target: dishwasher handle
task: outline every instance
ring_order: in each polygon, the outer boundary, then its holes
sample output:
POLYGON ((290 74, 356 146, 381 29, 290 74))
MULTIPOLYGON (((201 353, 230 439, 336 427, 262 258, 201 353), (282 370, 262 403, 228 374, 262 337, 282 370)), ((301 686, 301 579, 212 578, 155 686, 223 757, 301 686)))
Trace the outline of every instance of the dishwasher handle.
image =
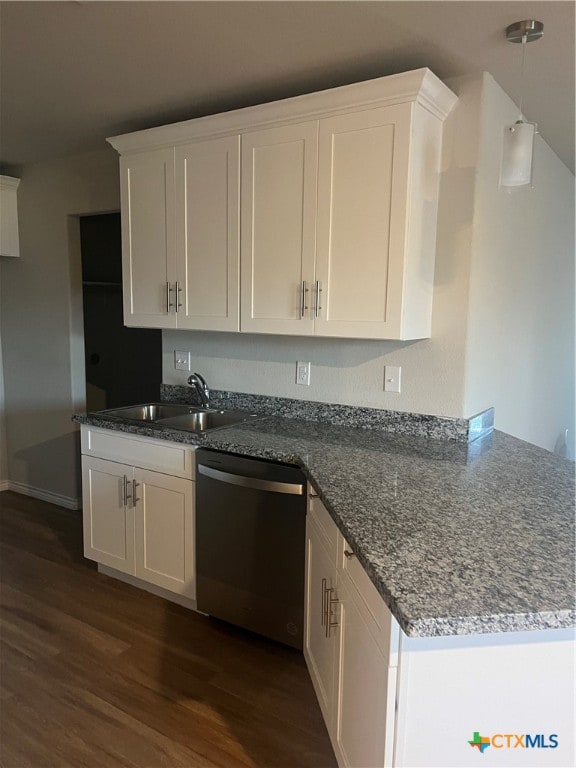
POLYGON ((218 470, 204 465, 198 465, 198 471, 199 473, 215 480, 247 488, 284 494, 297 495, 304 495, 304 484, 288 483, 264 480, 258 478, 248 477, 218 470))

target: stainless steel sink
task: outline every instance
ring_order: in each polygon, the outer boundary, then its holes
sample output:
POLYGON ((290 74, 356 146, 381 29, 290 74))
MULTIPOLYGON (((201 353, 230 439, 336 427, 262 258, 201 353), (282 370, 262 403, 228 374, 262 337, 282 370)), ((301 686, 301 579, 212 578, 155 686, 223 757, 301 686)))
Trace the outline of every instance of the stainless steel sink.
POLYGON ((123 407, 101 411, 100 413, 104 415, 130 420, 149 422, 156 422, 160 420, 176 416, 193 413, 197 410, 194 406, 176 404, 169 404, 149 403, 139 405, 123 407))
POLYGON ((151 423, 185 431, 202 432, 227 426, 245 421, 256 417, 256 415, 245 411, 231 410, 220 410, 206 409, 188 405, 163 403, 148 403, 139 405, 122 407, 100 411, 98 413, 105 416, 131 421, 151 423))
POLYGON ((207 410, 198 410, 197 412, 174 416, 170 418, 161 419, 161 425, 186 431, 201 432, 224 427, 243 422, 256 417, 256 415, 245 411, 239 411, 231 410, 227 411, 207 410))

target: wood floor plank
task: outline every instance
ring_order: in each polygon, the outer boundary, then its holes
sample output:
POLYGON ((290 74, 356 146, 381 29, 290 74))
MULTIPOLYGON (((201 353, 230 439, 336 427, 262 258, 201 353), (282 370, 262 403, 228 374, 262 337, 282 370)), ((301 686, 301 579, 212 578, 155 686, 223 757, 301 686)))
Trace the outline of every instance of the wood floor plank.
POLYGON ((83 558, 81 515, 6 491, 0 495, 0 666, 0 768, 199 768, 336 768, 335 760, 301 653, 188 610, 96 572, 93 564, 83 558))

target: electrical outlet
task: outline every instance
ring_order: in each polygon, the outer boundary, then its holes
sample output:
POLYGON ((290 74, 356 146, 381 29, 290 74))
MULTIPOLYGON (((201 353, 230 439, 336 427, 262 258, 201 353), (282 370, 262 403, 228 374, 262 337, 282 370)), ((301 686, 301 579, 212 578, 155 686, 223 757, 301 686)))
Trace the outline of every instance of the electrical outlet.
POLYGON ((174 368, 177 370, 190 371, 190 351, 182 351, 174 350, 174 368))
POLYGON ((310 386, 310 376, 311 362, 302 362, 298 361, 296 369, 296 384, 310 386))
POLYGON ((385 366, 384 373, 384 391, 389 392, 400 393, 401 389, 401 366, 385 366))

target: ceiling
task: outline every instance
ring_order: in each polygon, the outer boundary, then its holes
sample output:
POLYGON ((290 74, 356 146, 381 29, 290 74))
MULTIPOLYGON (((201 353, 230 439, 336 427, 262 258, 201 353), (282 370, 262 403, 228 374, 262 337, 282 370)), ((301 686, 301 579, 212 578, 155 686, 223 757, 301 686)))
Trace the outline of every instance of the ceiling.
POLYGON ((544 2, 454 0, 355 2, 0 2, 0 161, 3 172, 14 172, 24 164, 106 146, 103 139, 109 136, 426 66, 441 78, 487 70, 516 101, 520 91, 521 46, 505 42, 504 27, 519 19, 534 18, 544 22, 544 38, 527 46, 524 106, 526 118, 537 122, 542 136, 565 163, 574 171, 574 1, 544 2))

